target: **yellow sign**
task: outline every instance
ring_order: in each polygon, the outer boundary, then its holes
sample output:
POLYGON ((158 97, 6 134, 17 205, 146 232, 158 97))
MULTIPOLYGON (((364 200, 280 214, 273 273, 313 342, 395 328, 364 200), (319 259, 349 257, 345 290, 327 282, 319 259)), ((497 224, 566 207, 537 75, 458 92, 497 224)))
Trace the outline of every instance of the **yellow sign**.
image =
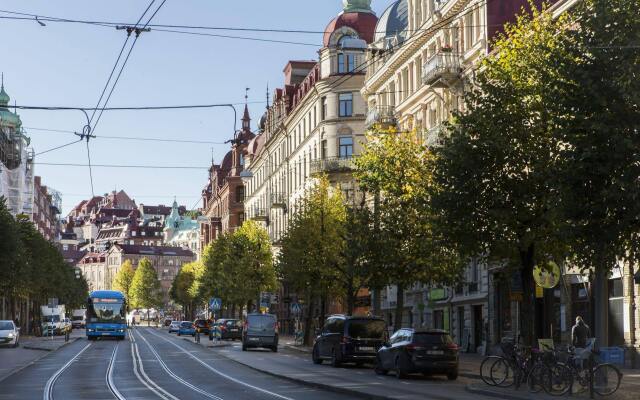
POLYGON ((549 351, 553 351, 555 347, 553 339, 538 339, 539 350, 546 352, 549 351))
POLYGON ((543 298, 544 296, 544 289, 541 287, 536 285, 535 288, 535 294, 536 298, 543 298))
POLYGON ((549 261, 545 264, 536 266, 533 271, 533 275, 534 279, 538 286, 542 288, 550 289, 555 287, 559 283, 561 275, 560 267, 553 261, 549 261))

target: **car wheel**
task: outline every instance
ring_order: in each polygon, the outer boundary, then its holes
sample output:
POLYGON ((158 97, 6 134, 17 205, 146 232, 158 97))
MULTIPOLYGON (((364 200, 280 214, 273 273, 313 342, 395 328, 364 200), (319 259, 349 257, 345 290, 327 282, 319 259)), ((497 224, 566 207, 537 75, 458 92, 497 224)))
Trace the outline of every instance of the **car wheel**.
POLYGON ((242 347, 242 351, 247 351, 247 347, 243 342, 242 347))
POLYGON ((396 358, 395 366, 396 372, 396 377, 399 379, 405 379, 407 376, 407 374, 405 370, 401 367, 400 362, 400 357, 396 358))
POLYGON ((272 352, 276 352, 276 353, 278 352, 278 348, 277 345, 275 345, 271 347, 272 352))
POLYGON ((13 348, 17 348, 19 347, 19 343, 17 339, 13 346, 13 348))
POLYGON ((335 348, 333 349, 332 350, 331 363, 332 367, 339 367, 341 363, 341 358, 340 360, 338 353, 339 353, 339 349, 337 352, 335 348))
POLYGON ((323 360, 320 358, 319 354, 319 350, 317 345, 314 345, 312 352, 312 359, 313 363, 317 365, 322 364, 323 360))
POLYGON ((179 332, 178 331, 177 336, 181 336, 181 333, 179 332))
POLYGON ((377 359, 376 360, 374 368, 374 372, 378 375, 387 375, 388 371, 383 368, 382 367, 382 362, 379 356, 375 358, 377 359))
POLYGON ((447 379, 450 380, 456 380, 458 376, 458 372, 457 370, 455 371, 451 371, 448 373, 447 374, 447 379))

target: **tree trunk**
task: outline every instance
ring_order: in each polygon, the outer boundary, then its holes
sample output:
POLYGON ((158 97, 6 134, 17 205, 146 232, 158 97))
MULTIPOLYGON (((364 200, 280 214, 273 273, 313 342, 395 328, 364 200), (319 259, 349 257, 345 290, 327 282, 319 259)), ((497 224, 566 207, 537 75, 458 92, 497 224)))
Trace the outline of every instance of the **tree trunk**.
POLYGON ((310 346, 312 345, 313 340, 312 340, 315 335, 313 323, 314 297, 309 295, 307 304, 308 304, 307 310, 307 314, 305 319, 304 334, 304 341, 305 345, 310 346))
POLYGON ((603 265, 596 267, 593 292, 594 306, 594 318, 592 330, 591 334, 595 334, 597 347, 604 347, 608 346, 609 339, 608 330, 608 287, 607 268, 603 265))
POLYGON ((347 311, 348 315, 353 315, 353 313, 355 306, 355 301, 357 294, 358 293, 354 293, 354 285, 353 278, 350 278, 347 286, 347 311))
POLYGON ((404 303, 404 289, 402 285, 397 285, 396 313, 395 318, 394 327, 394 332, 402 328, 403 321, 404 303))
POLYGON ((535 334, 536 330, 535 321, 536 316, 535 297, 535 284, 533 279, 534 255, 534 246, 530 245, 526 251, 520 251, 521 265, 521 275, 523 290, 522 303, 520 309, 520 313, 517 317, 520 321, 520 334, 525 345, 535 346, 535 334))
POLYGON ((373 309, 372 314, 375 316, 381 316, 381 289, 379 288, 375 288, 373 289, 372 298, 372 302, 373 300, 372 307, 373 309))

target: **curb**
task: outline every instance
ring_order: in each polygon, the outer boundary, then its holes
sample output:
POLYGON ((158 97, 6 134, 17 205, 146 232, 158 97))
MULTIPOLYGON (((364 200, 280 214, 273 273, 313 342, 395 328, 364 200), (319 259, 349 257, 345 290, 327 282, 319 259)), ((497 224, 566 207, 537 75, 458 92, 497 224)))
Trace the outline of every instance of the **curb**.
POLYGON ((283 344, 282 347, 287 349, 289 350, 293 350, 302 353, 307 354, 311 354, 311 350, 309 350, 301 348, 298 346, 287 344, 283 344))
POLYGON ((524 396, 517 394, 511 392, 507 390, 498 392, 490 389, 481 387, 476 384, 470 384, 465 386, 465 390, 470 393, 503 399, 518 400, 531 400, 530 396, 524 396))
POLYGON ((306 386, 324 390, 335 393, 349 395, 363 399, 378 400, 392 400, 395 398, 385 396, 370 394, 352 389, 343 388, 317 382, 312 382, 297 378, 281 374, 275 373, 271 371, 261 369, 237 360, 221 353, 220 356, 238 364, 264 374, 306 386))
POLYGON ((76 338, 70 338, 68 342, 65 342, 56 348, 50 348, 40 347, 37 345, 21 345, 22 348, 32 350, 39 350, 49 352, 53 352, 58 350, 59 349, 80 339, 79 337, 74 337, 76 338))
POLYGON ((45 353, 32 360, 26 364, 12 369, 9 373, 2 377, 0 377, 0 383, 30 366, 32 366, 45 357, 49 355, 67 345, 74 342, 81 338, 73 338, 73 340, 66 342, 62 345, 56 349, 45 349, 34 347, 26 346, 20 346, 21 348, 31 350, 36 350, 43 351, 45 353))

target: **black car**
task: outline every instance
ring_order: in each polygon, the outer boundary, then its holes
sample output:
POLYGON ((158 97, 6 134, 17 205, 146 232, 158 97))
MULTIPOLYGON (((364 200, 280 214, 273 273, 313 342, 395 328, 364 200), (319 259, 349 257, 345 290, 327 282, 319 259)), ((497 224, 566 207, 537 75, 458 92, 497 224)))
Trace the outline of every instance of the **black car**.
POLYGON ((336 367, 345 362, 355 362, 358 366, 368 362, 375 362, 378 349, 383 345, 387 337, 385 321, 381 318, 338 315, 333 315, 326 319, 324 326, 315 341, 312 354, 314 364, 320 364, 325 360, 330 360, 332 366, 336 367))
POLYGON ((242 339, 242 326, 240 321, 236 319, 221 319, 216 322, 218 324, 220 331, 220 336, 221 340, 232 339, 230 340, 242 339))
POLYGON ((205 319, 198 319, 193 322, 197 333, 208 335, 210 332, 210 327, 209 322, 205 319))
POLYGON ((382 375, 391 370, 395 371, 399 379, 405 378, 407 374, 419 372, 425 374, 445 374, 449 380, 456 380, 458 375, 459 349, 450 336, 447 331, 434 329, 426 330, 417 330, 405 328, 399 330, 391 337, 390 342, 385 344, 378 352, 376 363, 375 372, 382 375))

